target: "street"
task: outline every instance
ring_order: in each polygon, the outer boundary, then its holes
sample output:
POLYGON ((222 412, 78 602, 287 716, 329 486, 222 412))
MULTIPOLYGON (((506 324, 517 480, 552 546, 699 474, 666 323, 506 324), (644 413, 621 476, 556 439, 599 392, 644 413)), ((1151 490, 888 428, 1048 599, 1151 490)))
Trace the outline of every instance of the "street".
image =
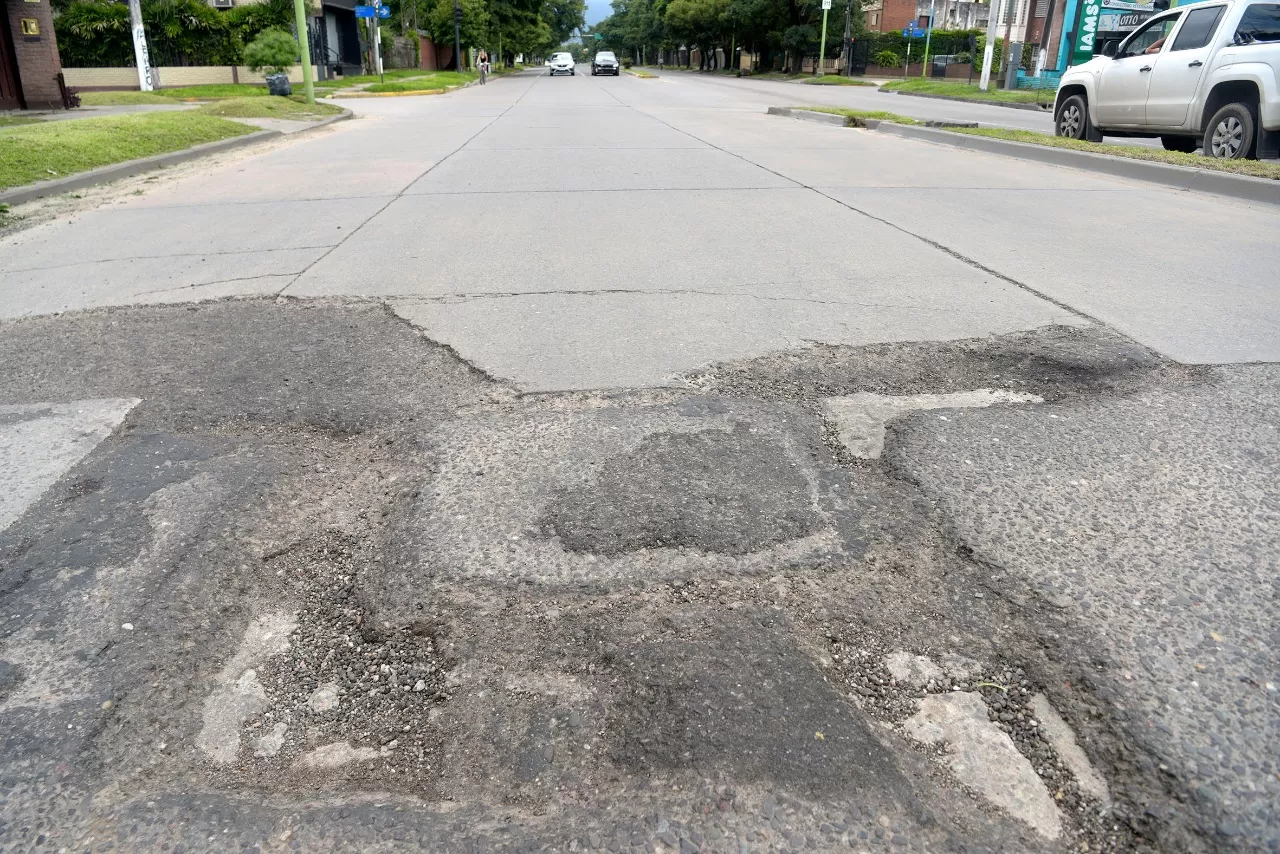
POLYGON ((835 104, 1047 130, 1048 114, 823 87, 678 73, 592 78, 581 64, 575 77, 527 71, 439 96, 351 99, 352 120, 49 204, 0 238, 0 843, 4 851, 864 851, 1259 851, 1280 849, 1280 288, 1280 208, 766 114, 766 107, 835 104))

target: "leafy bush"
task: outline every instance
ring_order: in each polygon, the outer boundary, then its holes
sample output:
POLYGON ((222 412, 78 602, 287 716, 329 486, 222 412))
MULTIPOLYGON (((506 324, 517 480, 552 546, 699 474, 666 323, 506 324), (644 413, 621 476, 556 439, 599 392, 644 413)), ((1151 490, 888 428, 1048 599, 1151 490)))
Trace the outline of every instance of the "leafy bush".
POLYGON ((896 67, 902 65, 903 61, 902 57, 891 50, 884 49, 875 53, 872 57, 872 63, 882 68, 896 67))
POLYGON ((623 58, 621 61, 622 67, 625 69, 631 69, 633 66, 633 60, 630 58, 623 58))
POLYGON ((243 55, 245 63, 251 70, 268 74, 277 74, 285 72, 299 60, 299 47, 293 36, 283 30, 269 29, 261 33, 248 45, 244 48, 243 55))
MULTIPOLYGON (((238 6, 224 13, 216 11, 200 0, 142 0, 142 15, 147 34, 152 64, 156 66, 230 65, 241 64, 243 47, 266 29, 290 29, 294 20, 293 4, 288 0, 270 0, 238 6)), ((127 4, 108 0, 72 0, 55 19, 55 31, 63 67, 127 67, 133 65, 134 57, 127 4)))

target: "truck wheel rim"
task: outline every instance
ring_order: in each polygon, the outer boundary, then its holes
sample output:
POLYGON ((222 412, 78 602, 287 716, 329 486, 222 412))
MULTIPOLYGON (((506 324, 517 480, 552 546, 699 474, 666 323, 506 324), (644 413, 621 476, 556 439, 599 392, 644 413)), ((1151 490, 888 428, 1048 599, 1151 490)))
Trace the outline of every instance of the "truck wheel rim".
POLYGON ((1215 157, 1234 158, 1239 152, 1243 145, 1243 128, 1241 123, 1235 116, 1229 116, 1218 123, 1214 130, 1210 146, 1215 157))
POLYGON ((1074 104, 1064 109, 1060 121, 1060 131, 1062 136, 1067 137, 1076 138, 1077 136, 1080 124, 1080 110, 1074 104))

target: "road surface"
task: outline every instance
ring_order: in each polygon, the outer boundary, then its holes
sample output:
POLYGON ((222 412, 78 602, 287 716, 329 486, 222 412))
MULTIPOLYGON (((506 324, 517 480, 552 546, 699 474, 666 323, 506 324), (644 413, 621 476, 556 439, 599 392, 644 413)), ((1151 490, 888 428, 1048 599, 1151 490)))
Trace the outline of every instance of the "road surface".
POLYGON ((649 80, 524 74, 441 96, 350 101, 358 117, 311 134, 42 208, 0 242, 0 712, 4 850, 812 850, 1263 850, 1280 844, 1280 710, 1275 593, 1280 555, 1280 304, 1276 208, 765 115, 765 91, 682 74, 649 80))

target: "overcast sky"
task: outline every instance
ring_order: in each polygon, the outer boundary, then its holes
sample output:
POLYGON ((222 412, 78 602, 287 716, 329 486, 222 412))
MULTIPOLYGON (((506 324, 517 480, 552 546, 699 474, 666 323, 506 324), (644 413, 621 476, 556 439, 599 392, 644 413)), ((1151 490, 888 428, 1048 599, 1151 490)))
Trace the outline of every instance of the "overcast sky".
POLYGON ((588 0, 585 17, 588 25, 593 25, 608 16, 611 11, 610 0, 588 0))

